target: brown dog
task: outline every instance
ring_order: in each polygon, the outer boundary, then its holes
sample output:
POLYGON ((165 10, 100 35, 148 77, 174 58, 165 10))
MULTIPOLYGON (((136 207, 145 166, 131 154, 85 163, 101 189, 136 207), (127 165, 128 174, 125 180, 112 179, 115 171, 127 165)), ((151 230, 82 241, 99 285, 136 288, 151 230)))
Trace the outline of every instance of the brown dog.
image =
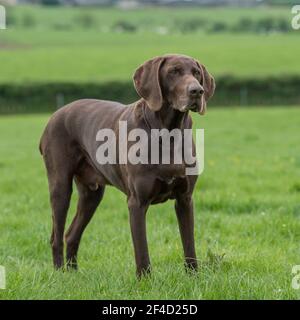
MULTIPOLYGON (((105 185, 113 185, 126 194, 130 217, 130 222, 138 277, 151 270, 147 244, 145 216, 149 205, 163 202, 169 199, 175 199, 175 205, 185 256, 186 266, 196 270, 197 264, 194 243, 194 223, 192 194, 198 175, 186 175, 184 170, 187 165, 169 164, 99 164, 96 158, 96 151, 100 144, 96 139, 97 130, 107 128, 118 134, 118 121, 127 121, 128 130, 140 127, 150 134, 150 130, 165 128, 169 130, 176 128, 183 130, 192 127, 192 121, 188 113, 189 109, 204 115, 206 108, 206 103, 213 94, 215 89, 214 79, 207 71, 205 67, 190 57, 179 55, 166 55, 149 60, 139 67, 134 74, 134 86, 142 99, 128 106, 115 102, 88 99, 76 101, 55 112, 46 127, 40 142, 40 148, 47 170, 53 221, 51 242, 54 266, 59 268, 64 266, 63 245, 65 223, 72 191, 72 181, 75 180, 79 194, 79 198, 76 216, 65 235, 67 266, 77 268, 77 254, 81 237, 85 228, 91 219, 104 194, 105 185)), ((117 160, 121 156, 117 153, 117 160)), ((119 141, 117 136, 117 146, 119 141)))

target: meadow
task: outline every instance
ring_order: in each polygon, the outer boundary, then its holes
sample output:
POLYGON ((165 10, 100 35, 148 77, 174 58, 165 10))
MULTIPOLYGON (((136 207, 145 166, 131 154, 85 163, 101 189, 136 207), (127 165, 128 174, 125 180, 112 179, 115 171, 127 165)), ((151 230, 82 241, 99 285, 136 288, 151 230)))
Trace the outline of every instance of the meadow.
MULTIPOLYGON (((300 291, 294 290, 291 285, 292 276, 291 271, 293 265, 300 264, 299 244, 300 238, 300 182, 299 127, 300 109, 284 106, 276 108, 211 108, 205 117, 194 116, 195 127, 205 128, 205 170, 198 182, 195 194, 196 244, 200 270, 197 275, 187 275, 184 270, 181 244, 172 201, 161 205, 152 206, 147 215, 149 246, 153 269, 153 275, 138 282, 135 277, 135 268, 125 198, 118 190, 107 188, 105 197, 84 235, 79 254, 79 272, 53 272, 49 241, 51 226, 51 215, 48 200, 47 182, 42 160, 38 150, 39 137, 50 115, 13 115, 0 117, 0 170, 1 174, 0 193, 1 220, 0 227, 0 265, 5 265, 7 272, 7 290, 0 290, 0 299, 300 299, 300 291)), ((74 214, 77 196, 75 191, 69 215, 68 224, 74 214)))
POLYGON ((8 29, 0 31, 0 61, 6 61, 1 65, 0 84, 55 82, 103 82, 111 80, 129 80, 135 68, 144 61, 156 55, 175 52, 193 56, 208 66, 212 73, 217 76, 231 75, 254 78, 287 75, 297 75, 300 71, 297 53, 300 47, 299 32, 292 30, 290 23, 292 16, 289 7, 266 7, 242 9, 227 8, 205 9, 186 9, 154 8, 131 10, 60 7, 49 8, 22 6, 8 10, 8 29), (283 24, 285 32, 279 32, 269 28, 276 24, 283 24), (245 25, 253 26, 253 30, 245 30, 245 25))
MULTIPOLYGON (((0 290, 0 299, 300 299, 300 291, 292 288, 292 266, 300 264, 300 180, 299 127, 300 111, 296 94, 300 68, 298 53, 300 48, 299 31, 293 31, 290 26, 291 12, 290 7, 225 8, 149 8, 130 10, 103 8, 18 6, 7 9, 8 28, 0 31, 0 111, 23 112, 27 114, 0 115, 0 264, 7 268, 7 290, 0 290), (39 138, 52 110, 57 107, 57 93, 64 93, 66 99, 91 92, 94 97, 111 96, 124 102, 135 95, 125 90, 132 87, 129 82, 136 67, 148 58, 166 53, 180 53, 190 55, 200 60, 218 80, 216 93, 223 106, 216 108, 211 106, 206 117, 194 116, 194 127, 205 129, 205 169, 199 180, 194 194, 195 210, 196 246, 200 269, 196 275, 186 274, 183 267, 183 255, 177 223, 172 201, 151 207, 147 216, 149 249, 153 270, 152 276, 136 281, 135 268, 125 196, 113 188, 107 188, 105 196, 84 235, 79 253, 79 272, 59 272, 53 270, 50 245, 51 218, 46 172, 38 150, 39 138), (249 92, 252 98, 257 92, 259 99, 246 100, 243 91, 248 79, 252 80, 249 92), (240 98, 242 107, 234 107, 225 99, 229 95, 238 104, 240 98), (247 108, 252 100, 270 105, 247 108), (294 96, 295 106, 287 106, 289 96, 294 96), (119 89, 110 91, 110 81, 114 81, 119 89), (28 114, 28 113, 48 111, 43 114, 28 114), (260 95, 268 96, 264 101, 260 95)), ((75 212, 77 196, 75 186, 68 221, 69 225, 75 212)))

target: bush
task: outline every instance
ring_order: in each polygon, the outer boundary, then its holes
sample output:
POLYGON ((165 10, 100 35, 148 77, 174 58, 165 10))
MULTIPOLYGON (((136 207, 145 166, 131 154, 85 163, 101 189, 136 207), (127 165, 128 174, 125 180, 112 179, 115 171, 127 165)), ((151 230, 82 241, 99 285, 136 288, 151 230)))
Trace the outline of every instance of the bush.
POLYGON ((86 13, 84 14, 82 14, 76 17, 75 23, 81 27, 87 29, 95 27, 96 25, 97 24, 94 16, 90 14, 86 13))
POLYGON ((255 22, 249 18, 245 17, 243 18, 242 18, 232 27, 232 31, 237 32, 251 32, 255 31, 255 22))
POLYGON ((35 26, 36 24, 36 20, 34 16, 30 14, 25 14, 22 19, 22 25, 26 28, 31 28, 35 26))
POLYGON ((175 21, 175 29, 176 29, 183 33, 191 33, 204 28, 206 26, 207 22, 206 20, 201 19, 197 18, 199 19, 191 19, 187 20, 175 21))
MULTIPOLYGON (((138 98, 131 81, 126 82, 114 81, 115 82, 97 83, 51 83, 7 84, 0 84, 0 113, 35 112, 52 112, 58 108, 62 100, 66 103, 83 98, 93 98, 119 101, 125 103, 130 103, 137 100, 138 98)), ((279 105, 300 104, 300 76, 296 76, 257 78, 240 78, 228 75, 216 78, 217 88, 216 92, 209 105, 219 105, 223 106, 230 105, 279 105)))
POLYGON ((224 32, 228 30, 228 26, 223 22, 216 22, 212 24, 208 31, 211 32, 224 32))
POLYGON ((122 32, 136 32, 137 30, 137 26, 127 21, 124 20, 116 22, 113 26, 113 30, 115 31, 122 32))
POLYGON ((277 18, 267 17, 256 21, 252 20, 249 18, 242 18, 232 27, 232 31, 237 32, 254 32, 258 33, 279 32, 288 32, 291 30, 289 21, 283 18, 277 18))
POLYGON ((262 32, 266 33, 277 30, 276 29, 276 21, 274 18, 270 17, 265 17, 267 18, 263 18, 257 21, 256 26, 256 31, 258 32, 262 32))
POLYGON ((62 4, 60 2, 60 0, 41 0, 41 4, 43 5, 54 6, 62 4))
POLYGON ((291 31, 291 26, 290 22, 283 18, 281 18, 277 21, 277 25, 278 31, 283 32, 287 32, 291 31))
POLYGON ((10 6, 8 9, 7 7, 6 14, 6 21, 7 27, 11 27, 17 25, 17 21, 14 11, 10 6))

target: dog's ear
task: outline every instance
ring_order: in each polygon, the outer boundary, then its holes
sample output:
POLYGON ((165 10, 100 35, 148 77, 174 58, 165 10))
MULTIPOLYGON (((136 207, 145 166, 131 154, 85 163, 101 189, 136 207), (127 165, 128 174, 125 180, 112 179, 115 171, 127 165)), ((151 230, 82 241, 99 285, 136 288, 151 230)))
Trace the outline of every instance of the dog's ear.
POLYGON ((161 66, 165 58, 163 57, 157 57, 147 61, 138 68, 135 72, 133 78, 135 88, 140 97, 142 97, 147 103, 150 109, 154 111, 158 111, 162 107, 163 101, 162 93, 159 78, 159 74, 161 66))
POLYGON ((202 105, 199 111, 201 113, 199 114, 204 114, 206 110, 206 105, 209 99, 213 96, 216 86, 215 81, 212 75, 209 73, 204 65, 199 63, 200 62, 196 61, 201 70, 202 75, 201 84, 203 86, 204 90, 204 98, 202 98, 202 105))

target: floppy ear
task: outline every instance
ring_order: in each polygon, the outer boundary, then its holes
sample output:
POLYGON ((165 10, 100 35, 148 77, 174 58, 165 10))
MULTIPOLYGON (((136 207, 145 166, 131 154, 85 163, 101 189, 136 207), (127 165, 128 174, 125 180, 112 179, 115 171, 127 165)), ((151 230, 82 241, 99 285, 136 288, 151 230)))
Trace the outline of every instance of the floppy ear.
POLYGON ((163 99, 160 85, 159 80, 159 73, 161 65, 165 58, 163 57, 157 57, 147 61, 136 70, 133 77, 134 83, 135 88, 140 97, 142 97, 147 103, 150 109, 154 111, 158 111, 162 107, 163 99))
POLYGON ((206 102, 207 101, 213 96, 215 90, 216 84, 215 86, 215 81, 211 74, 208 72, 204 65, 200 65, 200 66, 202 70, 202 83, 204 90, 204 94, 206 102))
POLYGON ((206 105, 208 101, 213 95, 216 87, 214 78, 213 77, 207 70, 205 66, 196 61, 202 72, 202 76, 201 85, 203 86, 204 90, 204 98, 202 98, 202 105, 199 111, 201 115, 202 114, 205 114, 206 109, 206 105))

